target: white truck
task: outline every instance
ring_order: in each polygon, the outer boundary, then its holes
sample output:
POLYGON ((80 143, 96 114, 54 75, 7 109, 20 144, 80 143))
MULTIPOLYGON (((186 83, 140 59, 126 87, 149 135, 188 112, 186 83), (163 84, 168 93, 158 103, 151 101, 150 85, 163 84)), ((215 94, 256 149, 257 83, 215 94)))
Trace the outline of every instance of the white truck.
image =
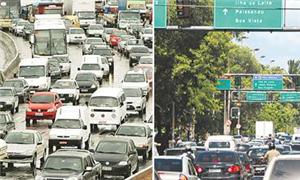
POLYGON ((95 0, 64 0, 64 10, 65 14, 70 15, 77 15, 79 19, 80 25, 80 27, 85 28, 86 28, 91 24, 96 24, 95 5, 95 0))
POLYGON ((273 122, 271 121, 256 121, 256 138, 267 137, 271 134, 272 136, 274 135, 274 131, 273 122))

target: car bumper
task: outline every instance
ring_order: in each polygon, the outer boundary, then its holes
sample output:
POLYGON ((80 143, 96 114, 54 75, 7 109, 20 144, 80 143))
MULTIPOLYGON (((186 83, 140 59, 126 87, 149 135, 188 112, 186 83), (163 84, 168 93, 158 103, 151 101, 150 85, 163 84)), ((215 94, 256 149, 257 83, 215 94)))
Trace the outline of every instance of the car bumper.
POLYGON ((50 119, 55 119, 56 113, 57 112, 28 112, 27 110, 26 115, 26 120, 31 120, 29 119, 35 120, 50 119))
POLYGON ((49 147, 50 145, 53 146, 81 146, 81 140, 79 139, 49 139, 49 147))
POLYGON ((96 88, 80 88, 80 93, 92 93, 96 91, 98 89, 96 88))
POLYGON ((60 99, 63 103, 67 103, 76 101, 76 96, 74 95, 70 97, 69 94, 59 94, 60 99))

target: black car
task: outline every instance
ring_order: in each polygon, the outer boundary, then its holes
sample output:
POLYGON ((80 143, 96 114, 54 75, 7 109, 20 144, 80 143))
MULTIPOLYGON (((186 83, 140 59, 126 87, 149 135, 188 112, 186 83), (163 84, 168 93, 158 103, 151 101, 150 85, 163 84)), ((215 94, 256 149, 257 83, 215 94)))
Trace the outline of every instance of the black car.
POLYGON ((29 94, 30 94, 29 90, 29 86, 26 80, 24 79, 7 79, 9 80, 5 80, 4 84, 3 82, 3 87, 14 87, 16 91, 19 98, 19 101, 24 103, 25 102, 29 99, 29 94))
POLYGON ((4 138, 8 132, 15 129, 15 123, 12 116, 9 112, 0 112, 0 138, 4 138))
POLYGON ((41 175, 37 175, 36 179, 54 179, 58 180, 63 179, 77 179, 86 180, 95 179, 99 180, 102 179, 102 173, 101 169, 102 165, 94 159, 93 154, 86 150, 72 149, 60 149, 54 153, 49 155, 41 171, 41 175))
POLYGON ((217 151, 204 151, 197 153, 197 155, 194 162, 195 164, 196 169, 198 173, 198 177, 202 180, 209 179, 246 179, 247 175, 247 172, 241 161, 237 152, 233 151, 221 151, 215 150, 217 151))
POLYGON ((238 144, 236 145, 237 147, 237 151, 242 152, 247 152, 252 146, 248 144, 238 144))
POLYGON ((132 47, 129 52, 129 63, 130 67, 132 67, 134 63, 138 63, 140 59, 140 57, 145 56, 150 56, 151 54, 148 48, 144 46, 135 46, 137 47, 132 47))
POLYGON ((254 169, 249 158, 246 153, 242 152, 238 152, 238 154, 242 163, 244 166, 246 170, 248 179, 251 179, 253 177, 254 173, 254 169))
POLYGON ((107 59, 109 63, 110 71, 113 72, 114 67, 114 63, 113 56, 115 55, 111 48, 109 46, 105 46, 101 45, 99 46, 95 45, 97 46, 93 46, 91 51, 92 51, 93 56, 94 55, 99 55, 107 58, 107 59))
POLYGON ((80 72, 76 75, 75 79, 79 87, 81 93, 91 93, 95 92, 98 88, 99 87, 99 83, 97 77, 94 73, 84 72, 80 72))
POLYGON ((62 77, 62 73, 60 64, 58 59, 54 58, 50 58, 52 59, 49 59, 49 70, 52 82, 53 81, 54 81, 58 79, 61 79, 62 77))
POLYGON ((138 153, 133 141, 130 139, 121 138, 119 137, 107 136, 100 140, 94 151, 94 155, 95 159, 103 165, 102 170, 102 171, 104 175, 117 176, 123 176, 126 178, 130 176, 134 173, 138 172, 139 168, 138 159, 138 153))

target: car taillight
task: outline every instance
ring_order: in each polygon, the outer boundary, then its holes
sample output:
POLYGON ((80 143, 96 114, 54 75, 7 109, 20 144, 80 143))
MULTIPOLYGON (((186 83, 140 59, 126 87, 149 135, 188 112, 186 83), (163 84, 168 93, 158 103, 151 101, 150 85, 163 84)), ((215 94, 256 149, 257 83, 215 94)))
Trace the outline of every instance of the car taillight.
POLYGON ((240 166, 236 165, 232 165, 234 166, 230 166, 227 170, 227 172, 232 173, 236 173, 240 172, 241 169, 240 166))
POLYGON ((251 168, 250 164, 247 164, 245 167, 247 172, 249 172, 247 173, 251 172, 251 168))
POLYGON ((188 178, 184 175, 181 174, 179 178, 179 180, 188 180, 188 178))
POLYGON ((196 164, 195 168, 197 172, 198 174, 199 172, 199 174, 203 172, 204 170, 201 166, 197 166, 196 164))

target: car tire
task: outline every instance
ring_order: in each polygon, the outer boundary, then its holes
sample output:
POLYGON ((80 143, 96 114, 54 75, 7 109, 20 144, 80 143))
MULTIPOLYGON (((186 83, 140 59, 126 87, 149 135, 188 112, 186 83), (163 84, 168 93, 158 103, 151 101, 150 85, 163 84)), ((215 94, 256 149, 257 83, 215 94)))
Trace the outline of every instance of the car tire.
POLYGON ((19 111, 19 103, 18 106, 16 108, 15 112, 18 113, 19 111))
POLYGON ((53 146, 49 141, 49 154, 52 154, 53 152, 53 146))
POLYGON ((148 158, 148 154, 146 150, 143 152, 143 161, 145 161, 145 163, 148 158))
POLYGON ((139 170, 139 163, 137 161, 137 166, 133 173, 134 174, 136 174, 139 170))
POLYGON ((125 174, 125 179, 133 175, 132 174, 131 166, 129 166, 129 172, 127 172, 126 176, 125 174))
POLYGON ((12 108, 10 111, 12 115, 15 114, 15 109, 14 104, 12 108))

